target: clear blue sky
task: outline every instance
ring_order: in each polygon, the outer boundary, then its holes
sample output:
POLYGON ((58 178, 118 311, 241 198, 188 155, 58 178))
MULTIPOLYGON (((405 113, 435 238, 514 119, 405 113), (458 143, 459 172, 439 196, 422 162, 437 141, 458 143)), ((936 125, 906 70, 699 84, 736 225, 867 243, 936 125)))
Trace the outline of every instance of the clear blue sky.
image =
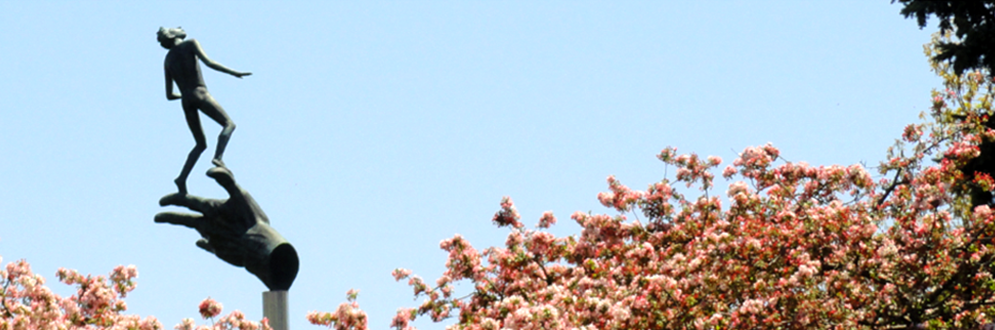
MULTIPOLYGON (((668 145, 730 161, 745 147, 773 142, 787 159, 818 165, 864 163, 875 167, 903 127, 929 106, 929 91, 941 83, 930 71, 921 50, 933 29, 920 30, 888 1, 791 1, 515 2, 509 1, 433 2, 132 2, 0 1, 0 252, 5 262, 26 258, 60 294, 71 292, 53 278, 58 266, 102 275, 120 263, 139 267, 138 289, 127 298, 131 313, 157 316, 168 328, 196 314, 196 305, 208 295, 258 321, 264 287, 256 278, 195 247, 196 231, 152 222, 159 197, 174 191, 173 181, 193 143, 179 103, 165 100, 162 64, 166 52, 154 39, 158 27, 182 26, 217 62, 254 74, 241 80, 203 67, 209 89, 238 125, 224 158, 241 185, 253 194, 278 230, 297 247, 302 267, 290 294, 291 328, 312 329, 303 317, 308 310, 333 310, 354 287, 374 329, 386 329, 396 308, 417 305, 407 284, 394 282, 389 272, 396 267, 410 268, 431 282, 442 272, 445 255, 437 243, 459 232, 480 248, 503 243, 507 232, 489 223, 503 195, 512 196, 528 226, 550 209, 561 221, 551 230, 559 236, 579 232, 568 215, 575 211, 609 212, 594 198, 612 173, 631 188, 642 189, 664 176, 664 166, 653 156, 668 145)), ((209 147, 188 180, 191 194, 224 199, 226 193, 205 176, 220 127, 203 116, 209 147)), ((443 328, 419 320, 422 329, 443 328)))

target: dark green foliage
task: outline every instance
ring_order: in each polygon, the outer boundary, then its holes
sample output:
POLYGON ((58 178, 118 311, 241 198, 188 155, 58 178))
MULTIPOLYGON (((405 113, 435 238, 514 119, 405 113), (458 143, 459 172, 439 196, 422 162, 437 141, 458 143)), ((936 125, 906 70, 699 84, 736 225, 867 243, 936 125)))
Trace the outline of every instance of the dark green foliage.
POLYGON ((901 14, 908 18, 914 16, 920 28, 925 27, 929 16, 934 14, 939 20, 938 26, 941 33, 953 31, 960 42, 944 42, 939 45, 940 52, 933 59, 939 61, 951 61, 954 70, 958 75, 969 69, 987 69, 989 73, 995 72, 995 11, 995 0, 896 0, 904 5, 901 14))

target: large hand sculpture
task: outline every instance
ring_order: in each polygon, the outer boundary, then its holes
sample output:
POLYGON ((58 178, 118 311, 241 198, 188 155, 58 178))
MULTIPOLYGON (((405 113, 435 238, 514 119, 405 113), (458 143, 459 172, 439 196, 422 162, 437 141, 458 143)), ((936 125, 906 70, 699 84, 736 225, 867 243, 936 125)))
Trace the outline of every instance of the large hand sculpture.
POLYGON ((235 266, 242 267, 256 276, 272 291, 288 290, 295 279, 299 266, 298 256, 292 245, 270 226, 268 218, 247 191, 238 186, 231 172, 223 167, 215 167, 206 172, 208 176, 216 180, 228 193, 230 198, 226 200, 208 199, 191 195, 174 193, 164 196, 159 202, 161 206, 171 205, 182 206, 201 213, 201 215, 173 212, 163 212, 155 215, 155 222, 182 225, 197 230, 203 238, 196 242, 197 246, 214 254, 219 258, 235 266))

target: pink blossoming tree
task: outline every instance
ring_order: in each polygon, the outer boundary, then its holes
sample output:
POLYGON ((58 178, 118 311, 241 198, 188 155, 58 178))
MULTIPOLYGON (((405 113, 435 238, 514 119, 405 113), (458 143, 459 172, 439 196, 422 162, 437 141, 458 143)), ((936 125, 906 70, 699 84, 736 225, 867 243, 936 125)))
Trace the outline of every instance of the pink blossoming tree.
MULTIPOLYGON (((398 281, 405 280, 425 302, 416 307, 399 309, 390 326, 397 329, 413 329, 411 321, 425 316, 436 322, 453 319, 452 329, 972 329, 989 326, 995 316, 995 280, 992 276, 995 259, 995 213, 991 208, 992 169, 978 164, 984 145, 995 141, 995 133, 988 122, 992 110, 993 84, 982 71, 956 76, 947 64, 932 63, 934 71, 944 79, 945 91, 934 91, 931 111, 922 115, 925 123, 909 125, 877 169, 878 180, 864 166, 814 166, 786 161, 773 145, 746 148, 721 174, 731 182, 723 199, 713 193, 713 172, 723 164, 720 158, 678 153, 675 148, 666 148, 657 156, 664 164, 676 168, 676 177, 649 184, 646 190, 632 190, 610 175, 607 190, 596 197, 615 214, 574 213, 569 217, 583 228, 580 234, 559 238, 543 230, 558 222, 553 213, 542 213, 536 229, 526 228, 511 199, 505 196, 492 222, 509 230, 506 245, 478 250, 460 235, 442 241, 440 247, 449 253, 444 274, 432 284, 402 268, 392 273, 398 281), (467 296, 456 297, 453 283, 469 283, 472 289, 467 296)), ((339 329, 367 329, 366 317, 353 296, 334 313, 311 313, 311 322, 339 329)), ((935 46, 926 46, 927 57, 935 55, 935 46)))

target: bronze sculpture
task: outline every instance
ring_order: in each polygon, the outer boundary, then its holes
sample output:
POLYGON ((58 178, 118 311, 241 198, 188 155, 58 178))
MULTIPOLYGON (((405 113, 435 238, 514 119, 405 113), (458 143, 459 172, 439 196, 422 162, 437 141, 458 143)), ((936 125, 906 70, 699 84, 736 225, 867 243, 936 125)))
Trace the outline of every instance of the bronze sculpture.
POLYGON ((198 42, 193 39, 184 41, 186 34, 181 28, 167 29, 160 27, 157 38, 161 45, 169 51, 165 57, 164 66, 167 100, 181 99, 187 123, 197 143, 190 153, 179 176, 174 180, 179 192, 164 196, 159 202, 161 206, 182 206, 202 214, 162 212, 155 216, 155 222, 186 226, 197 230, 201 236, 196 245, 234 266, 243 267, 258 278, 272 291, 288 291, 293 282, 299 269, 299 261, 295 248, 271 226, 268 218, 249 193, 237 184, 232 173, 222 161, 223 153, 235 125, 223 109, 207 91, 198 62, 203 61, 208 67, 240 78, 251 74, 230 69, 208 58, 198 42), (217 166, 208 170, 207 175, 212 178, 228 192, 229 198, 224 200, 212 199, 189 195, 186 188, 186 181, 195 163, 207 146, 201 125, 198 110, 202 112, 223 126, 212 163, 217 166), (173 82, 179 87, 180 95, 173 92, 173 82))
POLYGON ((248 72, 241 72, 230 69, 208 58, 196 39, 185 40, 186 34, 182 28, 174 28, 168 29, 160 27, 157 38, 161 46, 169 50, 165 58, 164 66, 167 100, 182 99, 182 105, 188 125, 195 138, 196 144, 189 154, 179 176, 174 180, 180 194, 186 194, 186 179, 200 155, 207 148, 206 141, 200 122, 198 109, 223 127, 218 139, 216 152, 212 161, 214 165, 224 167, 222 157, 235 125, 224 110, 208 92, 197 60, 203 61, 208 67, 240 78, 252 74, 248 72), (175 82, 180 91, 180 95, 173 92, 173 82, 175 82))

